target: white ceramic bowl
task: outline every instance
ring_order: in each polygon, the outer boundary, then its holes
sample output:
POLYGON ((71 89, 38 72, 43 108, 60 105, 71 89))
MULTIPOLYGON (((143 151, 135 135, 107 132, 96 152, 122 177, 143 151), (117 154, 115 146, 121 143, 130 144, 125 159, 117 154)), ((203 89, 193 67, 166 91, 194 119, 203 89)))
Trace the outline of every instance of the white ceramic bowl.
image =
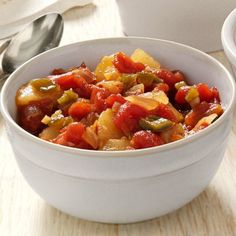
POLYGON ((114 223, 125 223, 145 220, 156 217, 174 210, 186 204, 199 194, 208 184, 216 172, 225 152, 229 132, 231 128, 232 118, 232 109, 235 92, 234 82, 229 72, 217 61, 211 57, 193 48, 172 42, 145 38, 111 38, 87 41, 73 44, 48 51, 30 60, 12 74, 3 87, 1 98, 1 107, 3 116, 6 122, 7 132, 20 169, 26 180, 37 193, 51 205, 74 216, 94 221, 114 223), (185 139, 161 146, 142 150, 118 151, 95 151, 75 149, 54 144, 41 140, 25 131, 15 123, 16 115, 15 94, 18 87, 32 78, 47 75, 53 68, 70 67, 85 62, 93 69, 101 57, 121 50, 130 53, 138 47, 143 49, 159 60, 166 67, 183 70, 193 83, 205 81, 210 85, 219 88, 225 112, 217 121, 203 131, 185 139))
POLYGON ((221 33, 222 43, 224 50, 228 58, 232 64, 236 67, 236 7, 227 17, 223 25, 221 33))
POLYGON ((141 0, 116 0, 118 5, 124 32, 130 36, 140 36, 160 38, 171 40, 189 45, 208 52, 222 49, 220 34, 225 17, 236 7, 236 0, 230 0, 225 1, 215 0, 217 1, 211 0, 200 1, 192 0, 149 0, 145 1, 141 0))

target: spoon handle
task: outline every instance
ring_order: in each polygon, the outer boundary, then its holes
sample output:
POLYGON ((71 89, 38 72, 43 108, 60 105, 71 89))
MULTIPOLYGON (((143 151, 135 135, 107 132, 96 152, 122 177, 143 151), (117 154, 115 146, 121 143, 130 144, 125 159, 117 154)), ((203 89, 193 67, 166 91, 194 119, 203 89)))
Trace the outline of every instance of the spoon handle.
POLYGON ((6 41, 0 46, 0 54, 6 49, 9 44, 11 40, 10 39, 6 41))

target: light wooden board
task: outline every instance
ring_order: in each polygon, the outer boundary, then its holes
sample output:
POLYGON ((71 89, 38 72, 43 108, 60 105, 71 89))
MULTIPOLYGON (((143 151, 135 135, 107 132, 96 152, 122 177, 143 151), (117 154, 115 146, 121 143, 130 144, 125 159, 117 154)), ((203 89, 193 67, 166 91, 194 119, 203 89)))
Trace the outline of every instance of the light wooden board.
MULTIPOLYGON (((234 116, 234 125, 230 137, 225 157, 215 177, 206 190, 186 206, 174 212, 154 220, 140 223, 123 225, 110 225, 90 222, 74 218, 59 211, 51 207, 41 199, 33 191, 24 180, 17 166, 9 143, 7 139, 2 117, 0 115, 0 236, 73 236, 77 235, 82 236, 109 236, 142 236, 154 235, 169 236, 225 236, 223 235, 232 236, 236 235, 236 128, 236 113, 234 116)), ((95 0, 95 4, 82 8, 76 8, 69 11, 64 14, 65 24, 65 30, 61 45, 82 40, 100 37, 115 36, 122 36, 120 21, 116 5, 114 0, 95 0)), ((232 68, 222 51, 211 53, 217 59, 223 63, 233 74, 232 68)))

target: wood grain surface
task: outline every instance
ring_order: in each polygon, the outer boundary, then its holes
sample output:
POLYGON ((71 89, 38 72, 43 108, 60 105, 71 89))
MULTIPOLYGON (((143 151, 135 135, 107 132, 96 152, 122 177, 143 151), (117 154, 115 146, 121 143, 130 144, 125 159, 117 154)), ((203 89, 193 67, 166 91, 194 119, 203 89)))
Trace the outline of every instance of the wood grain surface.
MULTIPOLYGON (((234 115, 234 125, 230 134, 230 138, 224 159, 215 177, 206 190, 191 202, 182 208, 170 214, 149 221, 133 224, 121 225, 103 224, 86 221, 75 218, 63 213, 44 202, 27 184, 20 173, 14 158, 6 133, 2 117, 0 114, 0 236, 88 236, 142 236, 156 235, 166 236, 236 236, 236 112, 234 115)), ((114 0, 95 0, 94 3, 82 8, 75 8, 68 11, 63 15, 65 22, 65 29, 61 45, 88 39, 112 36, 122 36, 121 26, 117 8, 114 0)), ((235 77, 236 74, 222 51, 211 53, 211 55, 223 63, 235 77)))

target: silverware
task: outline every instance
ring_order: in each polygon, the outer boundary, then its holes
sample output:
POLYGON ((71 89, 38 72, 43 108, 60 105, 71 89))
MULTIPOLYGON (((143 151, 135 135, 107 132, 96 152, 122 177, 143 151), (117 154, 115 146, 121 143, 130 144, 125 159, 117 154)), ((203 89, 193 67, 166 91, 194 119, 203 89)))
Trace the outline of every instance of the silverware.
POLYGON ((0 75, 0 80, 6 80, 12 72, 16 69, 22 64, 31 58, 45 51, 55 47, 59 45, 62 36, 64 24, 63 20, 61 15, 56 13, 49 13, 37 19, 32 22, 10 40, 6 41, 0 48, 0 52, 7 48, 3 56, 2 61, 2 68, 3 74, 0 75))

